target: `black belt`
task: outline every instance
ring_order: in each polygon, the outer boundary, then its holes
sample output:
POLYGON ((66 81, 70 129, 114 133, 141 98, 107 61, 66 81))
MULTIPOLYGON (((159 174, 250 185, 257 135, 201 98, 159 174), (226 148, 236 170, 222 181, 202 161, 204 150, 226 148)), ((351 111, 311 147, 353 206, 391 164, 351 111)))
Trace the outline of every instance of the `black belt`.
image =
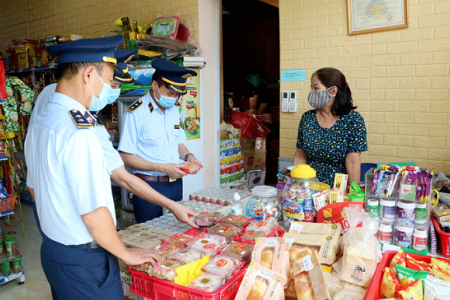
POLYGON ((88 250, 90 249, 94 249, 101 248, 101 246, 100 246, 94 241, 92 241, 92 242, 84 244, 76 245, 71 245, 71 247, 79 248, 88 250))
POLYGON ((172 180, 167 176, 152 176, 141 174, 136 174, 134 175, 145 181, 156 182, 171 182, 176 181, 176 179, 172 180))

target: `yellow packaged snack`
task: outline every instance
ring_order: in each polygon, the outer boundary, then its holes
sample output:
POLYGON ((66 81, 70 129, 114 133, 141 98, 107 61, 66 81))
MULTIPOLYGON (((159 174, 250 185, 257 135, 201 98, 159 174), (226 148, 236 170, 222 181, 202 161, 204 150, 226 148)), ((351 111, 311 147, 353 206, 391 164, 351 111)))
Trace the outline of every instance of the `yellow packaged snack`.
POLYGON ((450 272, 450 264, 447 262, 443 260, 433 257, 431 259, 431 264, 437 265, 438 266, 442 269, 448 271, 446 272, 450 272))
POLYGON ((433 272, 433 275, 437 278, 446 281, 450 281, 450 273, 445 270, 434 264, 431 264, 433 272))
POLYGON ((398 292, 398 294, 397 298, 404 300, 422 300, 424 299, 423 286, 423 282, 422 284, 423 279, 420 279, 403 289, 398 292))
POLYGON ((389 265, 389 267, 394 266, 398 264, 403 266, 406 267, 406 256, 402 249, 401 248, 395 256, 394 256, 389 265))
POLYGON ((399 291, 401 287, 399 282, 396 277, 393 273, 391 268, 385 267, 384 272, 381 284, 380 291, 382 298, 395 298, 395 294, 399 291))

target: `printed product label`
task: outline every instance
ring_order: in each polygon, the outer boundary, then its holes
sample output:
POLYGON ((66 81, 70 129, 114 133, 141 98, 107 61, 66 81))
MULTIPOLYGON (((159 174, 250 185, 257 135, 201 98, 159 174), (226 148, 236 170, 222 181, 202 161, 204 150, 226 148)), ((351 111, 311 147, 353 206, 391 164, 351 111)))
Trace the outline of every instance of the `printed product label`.
POLYGON ((264 220, 265 216, 264 208, 260 202, 256 200, 251 200, 247 203, 246 208, 246 215, 249 217, 254 217, 256 221, 257 220, 264 220))
POLYGON ((306 271, 312 270, 313 268, 313 266, 310 255, 308 255, 302 258, 302 259, 305 270, 306 271))
POLYGON ((229 262, 225 259, 220 259, 220 260, 216 262, 216 266, 219 267, 223 267, 229 262))
POLYGON ((277 244, 277 239, 275 238, 266 238, 265 241, 265 247, 275 247, 277 244))
POLYGON ((245 245, 241 244, 236 244, 235 246, 234 244, 234 249, 239 250, 244 250, 246 248, 245 245))
POLYGON ((257 275, 262 277, 268 280, 271 280, 273 278, 274 272, 270 270, 263 268, 259 268, 257 274, 257 275))
POLYGON ((255 231, 251 230, 249 231, 248 231, 244 234, 251 236, 255 234, 255 231))
POLYGON ((364 275, 366 271, 367 270, 363 267, 359 265, 355 265, 353 270, 350 276, 350 279, 355 280, 353 281, 359 282, 359 283, 363 281, 364 275))
POLYGON ((263 221, 265 222, 259 222, 255 225, 260 228, 266 226, 267 224, 267 222, 263 221))
POLYGON ((284 204, 284 214, 288 217, 296 220, 303 221, 305 218, 304 210, 302 204, 297 201, 289 201, 284 204))
POLYGON ((229 218, 232 220, 241 220, 242 218, 243 217, 238 215, 234 215, 229 218))

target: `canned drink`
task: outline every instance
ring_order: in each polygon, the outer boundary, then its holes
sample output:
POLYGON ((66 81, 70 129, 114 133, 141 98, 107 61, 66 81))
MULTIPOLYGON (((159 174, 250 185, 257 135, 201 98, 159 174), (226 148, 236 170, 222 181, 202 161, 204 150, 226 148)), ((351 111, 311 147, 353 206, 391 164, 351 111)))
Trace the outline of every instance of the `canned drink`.
POLYGON ((8 261, 3 261, 2 264, 3 275, 6 277, 10 275, 11 275, 11 273, 10 262, 8 261))
POLYGON ((15 273, 21 272, 20 271, 21 267, 21 255, 20 255, 14 259, 13 262, 13 269, 15 273))

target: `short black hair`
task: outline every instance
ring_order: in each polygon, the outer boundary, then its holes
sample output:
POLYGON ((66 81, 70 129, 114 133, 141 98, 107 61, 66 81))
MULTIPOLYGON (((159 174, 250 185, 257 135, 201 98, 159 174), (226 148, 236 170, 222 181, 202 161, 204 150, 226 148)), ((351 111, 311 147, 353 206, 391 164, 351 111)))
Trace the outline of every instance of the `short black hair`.
POLYGON ((342 72, 337 69, 333 68, 323 68, 316 71, 311 77, 317 76, 320 81, 327 89, 335 85, 338 89, 332 108, 333 115, 337 116, 341 116, 346 115, 352 110, 356 109, 357 107, 353 105, 351 91, 349 87, 345 77, 342 72))
POLYGON ((169 89, 169 87, 167 83, 157 76, 153 76, 152 78, 152 82, 153 80, 157 82, 159 88, 160 87, 164 85, 167 88, 169 89))
POLYGON ((58 81, 62 78, 66 78, 64 79, 71 80, 80 70, 80 69, 84 68, 90 65, 92 66, 98 71, 99 75, 101 75, 105 63, 101 62, 81 62, 77 63, 64 63, 58 64, 55 76, 58 81))

